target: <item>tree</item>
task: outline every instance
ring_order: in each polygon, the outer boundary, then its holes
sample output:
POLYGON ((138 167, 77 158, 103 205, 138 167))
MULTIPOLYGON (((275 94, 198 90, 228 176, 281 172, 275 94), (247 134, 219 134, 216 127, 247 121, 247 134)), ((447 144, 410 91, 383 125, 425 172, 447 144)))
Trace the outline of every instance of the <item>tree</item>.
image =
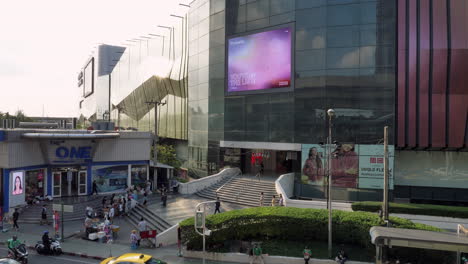
POLYGON ((157 145, 157 158, 158 162, 169 165, 175 168, 180 168, 180 167, 182 163, 177 157, 176 152, 174 146, 170 145, 157 145))

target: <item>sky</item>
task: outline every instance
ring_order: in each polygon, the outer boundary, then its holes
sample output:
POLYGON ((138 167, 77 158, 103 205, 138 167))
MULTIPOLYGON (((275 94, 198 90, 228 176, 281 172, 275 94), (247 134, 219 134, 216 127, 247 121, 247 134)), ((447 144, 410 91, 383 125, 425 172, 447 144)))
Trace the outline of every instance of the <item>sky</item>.
POLYGON ((78 105, 81 90, 77 86, 77 75, 95 47, 100 43, 120 45, 127 40, 151 33, 165 33, 164 29, 158 28, 157 25, 171 24, 178 20, 169 14, 183 14, 187 8, 178 4, 189 4, 191 0, 30 0, 0 0, 0 112, 14 113, 18 110, 23 110, 27 116, 44 116, 73 117, 78 116, 78 105))

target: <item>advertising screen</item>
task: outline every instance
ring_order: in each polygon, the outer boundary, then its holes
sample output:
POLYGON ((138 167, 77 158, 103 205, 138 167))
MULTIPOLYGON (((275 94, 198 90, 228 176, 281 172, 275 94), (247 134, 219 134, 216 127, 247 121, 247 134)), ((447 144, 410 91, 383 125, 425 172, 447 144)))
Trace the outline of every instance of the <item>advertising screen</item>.
POLYGON ((12 172, 12 178, 13 182, 12 187, 12 194, 14 195, 18 195, 23 194, 24 184, 23 180, 24 178, 24 172, 22 171, 12 172))
POLYGON ((94 91, 94 58, 92 58, 85 67, 84 72, 84 79, 83 96, 86 97, 93 93, 94 91))
POLYGON ((282 28, 233 38, 228 40, 227 92, 239 92, 270 89, 275 88, 286 88, 291 86, 291 45, 292 28, 290 26, 282 28))

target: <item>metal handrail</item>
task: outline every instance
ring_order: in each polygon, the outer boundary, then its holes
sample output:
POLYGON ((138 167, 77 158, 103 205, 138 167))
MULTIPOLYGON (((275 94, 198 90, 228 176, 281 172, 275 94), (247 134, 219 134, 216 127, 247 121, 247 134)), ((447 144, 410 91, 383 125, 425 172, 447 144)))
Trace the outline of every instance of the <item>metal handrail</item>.
POLYGON ((214 192, 216 192, 216 194, 227 184, 233 180, 236 176, 237 175, 242 175, 242 171, 239 169, 240 174, 236 174, 233 176, 226 182, 214 192))

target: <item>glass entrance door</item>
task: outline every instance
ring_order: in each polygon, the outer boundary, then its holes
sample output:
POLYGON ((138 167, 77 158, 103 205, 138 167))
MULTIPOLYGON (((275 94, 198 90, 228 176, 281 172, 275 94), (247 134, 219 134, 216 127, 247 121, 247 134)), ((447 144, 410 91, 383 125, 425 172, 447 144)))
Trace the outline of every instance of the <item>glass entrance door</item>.
POLYGON ((85 171, 79 171, 78 174, 78 194, 81 195, 86 195, 87 193, 87 172, 85 171))
POLYGON ((53 197, 60 197, 61 195, 61 172, 53 172, 53 197))

